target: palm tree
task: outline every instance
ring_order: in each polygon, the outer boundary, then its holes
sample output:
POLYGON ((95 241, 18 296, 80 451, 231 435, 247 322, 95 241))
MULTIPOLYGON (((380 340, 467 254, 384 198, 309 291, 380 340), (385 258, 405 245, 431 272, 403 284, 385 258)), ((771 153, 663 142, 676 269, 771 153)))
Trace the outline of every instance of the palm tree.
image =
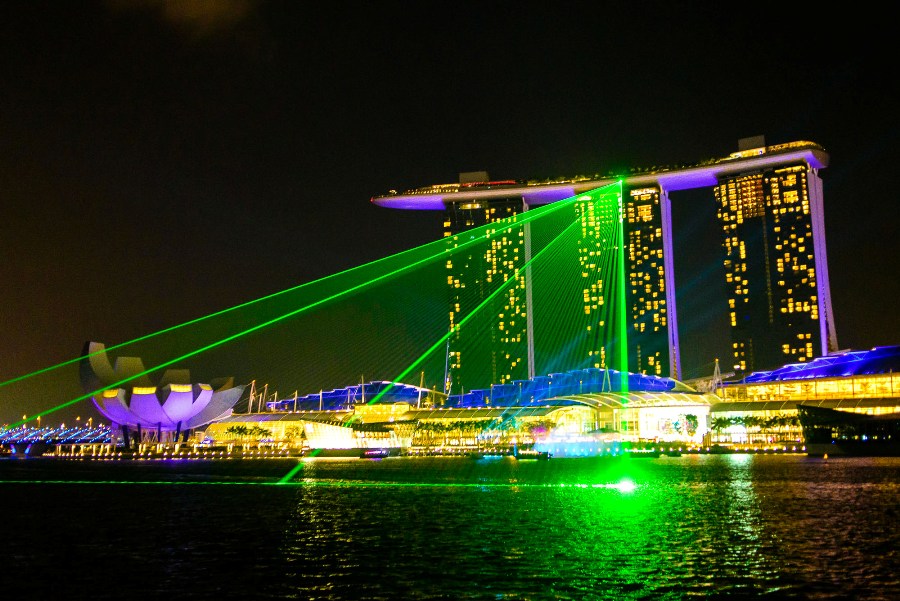
POLYGON ((716 417, 711 420, 711 428, 716 434, 716 442, 720 442, 720 436, 722 431, 728 429, 732 424, 732 419, 727 417, 716 417))
POLYGON ((237 438, 242 438, 250 434, 250 430, 246 426, 242 425, 234 425, 227 428, 225 432, 237 438))
POLYGON ((254 426, 247 431, 249 435, 258 439, 266 438, 270 438, 272 436, 272 432, 270 430, 263 428, 259 426, 254 426))
POLYGON ((764 419, 758 416, 749 415, 744 417, 743 415, 742 422, 748 434, 748 442, 752 443, 753 441, 750 431, 753 429, 760 431, 764 422, 764 419))
POLYGON ((305 431, 303 427, 299 426, 291 426, 286 428, 284 434, 284 439, 305 439, 305 431))

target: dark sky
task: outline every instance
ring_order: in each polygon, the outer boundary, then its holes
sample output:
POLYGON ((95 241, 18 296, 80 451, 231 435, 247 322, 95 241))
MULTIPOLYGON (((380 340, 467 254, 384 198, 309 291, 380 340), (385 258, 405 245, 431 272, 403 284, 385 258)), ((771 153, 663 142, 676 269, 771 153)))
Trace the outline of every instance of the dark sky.
MULTIPOLYGON (((0 2, 0 381, 76 356, 86 340, 118 343, 436 239, 441 235, 438 213, 384 210, 369 204, 372 194, 456 180, 461 171, 487 170, 496 180, 602 173, 615 169, 693 162, 734 152, 739 138, 763 134, 769 144, 809 139, 826 147, 832 162, 823 172, 829 264, 839 345, 856 349, 900 343, 897 273, 897 103, 892 72, 879 72, 890 38, 878 15, 815 13, 826 5, 787 9, 785 3, 741 3, 739 12, 723 12, 722 3, 546 3, 540 10, 522 2, 163 2, 159 1, 55 2, 32 0, 0 2)), ((710 193, 673 195, 677 242, 676 272, 683 340, 692 341, 685 357, 685 376, 708 371, 722 319, 707 299, 721 296, 719 248, 710 193)))

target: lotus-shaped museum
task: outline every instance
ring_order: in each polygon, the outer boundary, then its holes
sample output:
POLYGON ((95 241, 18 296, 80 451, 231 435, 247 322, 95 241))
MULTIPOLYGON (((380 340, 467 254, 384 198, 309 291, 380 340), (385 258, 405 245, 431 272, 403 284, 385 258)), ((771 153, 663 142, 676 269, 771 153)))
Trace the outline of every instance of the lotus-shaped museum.
POLYGON ((102 343, 90 342, 85 345, 81 363, 81 379, 86 391, 92 394, 92 400, 101 414, 110 420, 114 431, 121 429, 127 444, 130 431, 137 435, 138 440, 175 441, 182 432, 186 437, 190 431, 231 415, 234 406, 240 398, 246 385, 233 386, 233 378, 223 378, 206 383, 191 383, 189 370, 171 369, 164 372, 157 383, 148 378, 142 359, 133 357, 118 357, 113 366, 108 359, 105 347, 102 343), (129 387, 116 387, 126 382, 129 387))

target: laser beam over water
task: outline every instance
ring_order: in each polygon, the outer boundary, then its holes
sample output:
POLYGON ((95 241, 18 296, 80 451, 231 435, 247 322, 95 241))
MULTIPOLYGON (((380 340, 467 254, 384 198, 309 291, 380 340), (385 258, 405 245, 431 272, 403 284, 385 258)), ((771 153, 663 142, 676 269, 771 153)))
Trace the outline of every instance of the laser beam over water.
MULTIPOLYGON (((106 348, 110 355, 140 357, 146 368, 95 390, 79 390, 78 366, 82 356, 0 383, 0 403, 24 419, 11 421, 11 428, 74 406, 110 388, 120 388, 168 369, 189 369, 194 382, 206 382, 222 376, 233 376, 237 382, 262 381, 286 390, 312 391, 345 386, 353 374, 366 374, 369 379, 397 383, 421 377, 438 400, 447 384, 447 345, 455 361, 450 378, 460 391, 527 378, 531 368, 537 373, 592 367, 612 367, 628 372, 621 183, 544 206, 360 266, 106 348), (452 282, 450 264, 470 266, 472 282, 452 282), (521 250, 527 232, 527 253, 521 250)), ((377 404, 387 389, 370 401, 377 404)))

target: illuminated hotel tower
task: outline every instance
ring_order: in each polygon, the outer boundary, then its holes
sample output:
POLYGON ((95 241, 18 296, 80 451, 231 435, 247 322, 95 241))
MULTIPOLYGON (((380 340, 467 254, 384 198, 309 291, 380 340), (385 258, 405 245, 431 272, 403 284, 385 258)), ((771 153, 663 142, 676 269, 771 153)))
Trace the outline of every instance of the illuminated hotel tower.
MULTIPOLYGON (((477 345, 464 357, 459 343, 461 334, 459 330, 452 334, 448 346, 448 379, 445 389, 452 393, 461 392, 466 382, 461 378, 464 360, 467 366, 476 363, 490 368, 489 380, 485 384, 503 384, 515 379, 524 379, 533 374, 533 368, 529 369, 529 354, 527 299, 526 277, 523 273, 511 276, 516 279, 505 292, 496 325, 487 333, 489 344, 477 345)), ((514 228, 498 233, 491 229, 488 249, 467 250, 452 256, 445 262, 448 271, 447 280, 450 291, 449 327, 451 331, 473 307, 465 304, 484 300, 490 287, 521 264, 526 254, 524 228, 514 228), (476 291, 475 295, 462 293, 476 291)), ((449 203, 444 216, 444 237, 450 237, 470 229, 513 217, 525 210, 522 198, 499 198, 491 201, 449 203)))
POLYGON ((732 339, 733 367, 736 372, 772 369, 790 363, 805 362, 837 350, 828 286, 822 202, 822 183, 816 171, 803 163, 778 165, 764 170, 722 179, 714 188, 723 235, 724 261, 732 339))
MULTIPOLYGON (((829 290, 825 245, 822 184, 817 172, 828 165, 828 155, 817 143, 802 141, 766 146, 762 136, 740 140, 739 151, 723 158, 672 168, 667 167, 623 176, 561 178, 543 182, 506 181, 490 182, 486 173, 462 174, 460 184, 443 184, 372 197, 372 203, 387 208, 444 211, 445 236, 620 182, 622 186, 629 371, 681 378, 681 372, 673 261, 670 193, 697 188, 713 188, 721 223, 735 371, 767 369, 789 362, 807 361, 837 349, 829 290)), ((516 352, 499 351, 490 359, 494 384, 534 375, 533 339, 542 337, 530 325, 528 276, 515 282, 515 290, 503 311, 515 316, 515 327, 505 334, 493 333, 492 345, 516 345, 516 352), (529 342, 527 350, 520 350, 523 335, 529 342)), ((450 289, 501 269, 506 261, 529 251, 524 235, 512 234, 478 257, 472 255, 448 263, 450 289)), ((583 313, 594 311, 610 292, 598 283, 585 281, 583 313)), ((602 348, 586 359, 594 366, 615 368, 602 348)), ((465 314, 465 308, 451 303, 451 321, 465 314)), ((462 358, 451 349, 451 359, 458 368, 462 358)))

